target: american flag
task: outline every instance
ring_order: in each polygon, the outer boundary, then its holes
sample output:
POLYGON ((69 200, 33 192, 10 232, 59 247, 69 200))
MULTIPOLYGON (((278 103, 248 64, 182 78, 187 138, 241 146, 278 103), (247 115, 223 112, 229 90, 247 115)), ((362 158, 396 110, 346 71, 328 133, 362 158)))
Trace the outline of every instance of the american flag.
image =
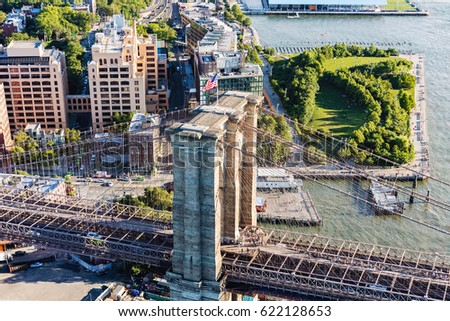
POLYGON ((217 73, 209 79, 203 89, 204 92, 212 89, 218 86, 218 73, 217 73))

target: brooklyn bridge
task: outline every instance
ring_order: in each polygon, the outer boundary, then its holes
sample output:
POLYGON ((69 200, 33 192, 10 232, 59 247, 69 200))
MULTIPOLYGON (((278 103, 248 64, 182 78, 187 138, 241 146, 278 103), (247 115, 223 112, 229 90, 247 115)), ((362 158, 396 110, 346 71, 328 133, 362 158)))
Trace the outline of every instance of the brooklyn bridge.
MULTIPOLYGON (((391 179, 399 174, 381 175, 382 170, 399 171, 417 179, 427 179, 434 184, 448 187, 448 183, 416 168, 394 164, 383 158, 377 158, 379 171, 351 163, 346 160, 319 154, 314 156, 326 158, 326 167, 338 174, 326 177, 304 169, 305 144, 298 138, 290 142, 257 129, 257 117, 262 111, 260 98, 241 93, 232 92, 222 95, 218 105, 198 107, 190 113, 180 112, 163 115, 152 128, 164 134, 150 138, 161 148, 170 151, 161 167, 172 171, 174 184, 173 210, 169 212, 99 200, 50 193, 4 184, 0 188, 0 236, 5 239, 40 245, 74 253, 111 260, 124 260, 149 265, 165 273, 173 300, 230 300, 233 292, 266 292, 293 299, 308 297, 337 300, 450 300, 450 257, 436 252, 417 251, 389 245, 389 239, 383 244, 374 244, 356 239, 348 240, 312 233, 304 233, 257 225, 256 206, 256 173, 258 164, 281 168, 297 177, 365 205, 375 205, 371 199, 364 198, 356 191, 350 192, 332 183, 339 179, 348 178, 362 180, 375 179, 395 190, 397 195, 412 198, 446 213, 450 210, 448 201, 420 190, 412 189, 391 179), (262 135, 288 147, 293 156, 284 164, 275 164, 258 153, 257 139, 262 135), (92 232, 102 237, 92 237, 92 232)), ((109 142, 98 145, 93 134, 80 142, 53 147, 58 166, 49 167, 49 158, 33 158, 28 155, 5 156, 2 160, 2 172, 7 173, 23 170, 36 175, 61 175, 74 168, 94 166, 91 160, 113 152, 120 155, 131 141, 125 134, 110 132, 109 142)), ((418 220, 405 215, 402 219, 416 221, 426 234, 429 229, 448 237, 446 226, 418 220)), ((315 132, 316 142, 323 138, 326 143, 334 143, 332 138, 315 132)), ((335 141, 341 148, 346 141, 335 141)))

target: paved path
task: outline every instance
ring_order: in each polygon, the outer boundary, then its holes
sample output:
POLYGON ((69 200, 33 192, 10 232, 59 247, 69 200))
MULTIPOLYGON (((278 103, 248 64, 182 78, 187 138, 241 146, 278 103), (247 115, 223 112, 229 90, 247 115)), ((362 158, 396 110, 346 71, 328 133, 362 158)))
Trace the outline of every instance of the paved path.
POLYGON ((424 61, 423 55, 417 54, 411 55, 401 55, 400 57, 407 59, 413 62, 413 66, 411 73, 416 77, 415 98, 416 106, 411 110, 410 117, 410 137, 414 146, 415 154, 414 160, 408 165, 425 175, 429 175, 430 171, 429 160, 428 135, 426 116, 426 105, 427 107, 425 88, 424 61))
POLYGON ((280 114, 284 114, 285 112, 280 98, 279 98, 277 94, 272 87, 271 83, 270 82, 270 76, 272 67, 264 57, 263 55, 259 55, 263 62, 263 65, 262 70, 264 75, 263 82, 263 86, 265 94, 266 99, 267 99, 270 106, 273 107, 276 112, 280 114))

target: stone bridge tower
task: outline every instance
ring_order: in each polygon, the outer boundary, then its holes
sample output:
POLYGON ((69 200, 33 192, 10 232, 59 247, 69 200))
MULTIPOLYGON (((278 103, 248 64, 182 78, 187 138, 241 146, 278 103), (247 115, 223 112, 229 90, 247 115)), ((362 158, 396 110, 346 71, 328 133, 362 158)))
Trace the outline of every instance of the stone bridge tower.
POLYGON ((166 130, 171 136, 174 159, 174 190, 173 217, 174 249, 172 267, 172 271, 167 274, 172 300, 228 300, 223 293, 220 280, 221 262, 220 246, 223 241, 231 242, 236 240, 239 235, 239 226, 256 224, 255 196, 256 192, 256 166, 254 158, 239 151, 246 150, 251 154, 256 153, 256 132, 248 128, 257 127, 257 108, 263 99, 246 93, 236 92, 227 92, 219 100, 218 106, 206 105, 197 107, 193 112, 197 115, 189 122, 184 124, 176 123, 166 130))

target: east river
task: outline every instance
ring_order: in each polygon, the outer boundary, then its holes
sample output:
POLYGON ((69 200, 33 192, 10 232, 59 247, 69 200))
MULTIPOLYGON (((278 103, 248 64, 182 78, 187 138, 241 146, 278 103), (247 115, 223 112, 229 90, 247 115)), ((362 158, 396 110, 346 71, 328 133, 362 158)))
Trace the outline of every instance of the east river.
MULTIPOLYGON (((284 16, 252 16, 253 25, 258 32, 262 44, 274 47, 302 47, 330 42, 392 43, 396 49, 425 54, 425 70, 427 102, 427 114, 430 150, 431 175, 446 182, 450 181, 450 2, 424 2, 418 4, 424 9, 428 9, 430 16, 420 17, 398 17, 302 16, 297 19, 288 19, 284 16)), ((407 248, 450 255, 450 235, 446 235, 426 227, 399 217, 385 216, 374 216, 364 202, 360 202, 312 182, 304 181, 304 187, 310 191, 318 211, 324 222, 322 227, 294 229, 302 232, 315 233, 328 236, 407 248)), ((422 203, 419 202, 406 206, 405 214, 443 229, 450 231, 450 212, 422 203)), ((419 183, 418 190, 424 193, 429 190, 432 197, 450 204, 450 189, 447 185, 431 181, 419 183)), ((367 182, 351 181, 328 181, 329 184, 357 195, 364 195, 368 186, 367 182)), ((402 201, 408 201, 404 196, 402 201)), ((410 182, 404 186, 411 186, 410 182)))

